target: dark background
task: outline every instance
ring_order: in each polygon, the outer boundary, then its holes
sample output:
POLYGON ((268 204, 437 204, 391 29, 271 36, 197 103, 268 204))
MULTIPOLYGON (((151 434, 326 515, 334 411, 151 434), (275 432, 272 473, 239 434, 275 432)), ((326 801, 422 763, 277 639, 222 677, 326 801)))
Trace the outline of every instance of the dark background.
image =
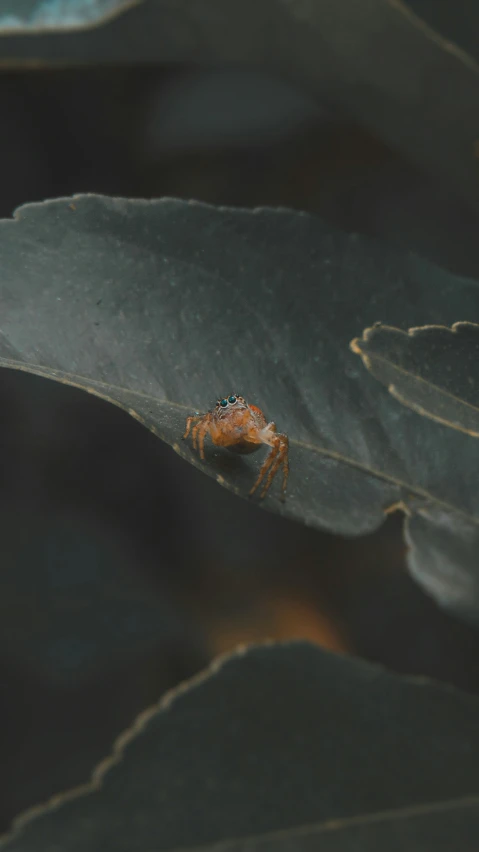
MULTIPOLYGON (((20 811, 86 779, 117 736, 144 707, 236 643, 302 636, 332 649, 379 661, 399 672, 429 675, 474 692, 479 690, 477 632, 446 615, 408 578, 399 515, 389 517, 377 534, 348 541, 283 520, 227 492, 187 464, 126 414, 80 391, 19 373, 0 371, 1 560, 7 581, 2 596, 4 630, 0 638, 0 790, 0 831, 20 811), (61 594, 57 579, 38 591, 34 577, 81 576, 87 565, 108 609, 118 572, 133 597, 146 589, 161 613, 162 639, 119 657, 107 648, 115 643, 115 618, 102 620, 106 650, 102 665, 83 667, 74 642, 64 643, 61 594)), ((175 196, 240 206, 278 205, 311 211, 348 230, 357 230, 418 251, 459 271, 462 259, 453 239, 443 237, 460 229, 462 244, 477 240, 477 221, 449 188, 421 173, 331 104, 320 105, 278 80, 229 69, 116 68, 4 71, 0 76, 0 215, 8 218, 19 204, 85 191, 139 197, 175 196)), ((77 603, 87 631, 92 613, 86 596, 77 603)), ((206 408, 227 389, 213 387, 206 408)))

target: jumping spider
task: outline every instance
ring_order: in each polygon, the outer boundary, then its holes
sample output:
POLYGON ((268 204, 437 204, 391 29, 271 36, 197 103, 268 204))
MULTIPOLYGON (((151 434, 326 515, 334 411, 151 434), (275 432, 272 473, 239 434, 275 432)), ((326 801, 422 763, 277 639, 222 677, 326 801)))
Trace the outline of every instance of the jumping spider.
POLYGON ((200 458, 204 459, 204 443, 207 433, 215 446, 222 446, 232 451, 243 454, 255 452, 264 444, 269 445, 271 449, 262 466, 256 481, 249 493, 253 494, 265 477, 267 477, 260 494, 260 499, 265 496, 279 467, 283 466, 282 499, 284 499, 289 470, 288 451, 288 438, 285 434, 277 433, 274 422, 268 423, 262 411, 256 406, 247 404, 242 396, 233 394, 226 398, 219 399, 214 409, 203 415, 197 414, 186 418, 186 431, 182 438, 187 439, 194 422, 192 433, 193 449, 199 450, 200 458))

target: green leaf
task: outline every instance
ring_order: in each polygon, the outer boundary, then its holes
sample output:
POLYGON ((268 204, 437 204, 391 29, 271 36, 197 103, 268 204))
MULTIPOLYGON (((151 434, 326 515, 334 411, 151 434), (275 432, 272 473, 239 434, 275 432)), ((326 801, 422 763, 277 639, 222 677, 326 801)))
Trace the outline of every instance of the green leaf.
MULTIPOLYGON (((415 412, 470 436, 473 471, 477 474, 475 438, 479 437, 479 325, 460 321, 450 328, 435 326, 412 328, 407 331, 379 324, 365 330, 362 336, 352 341, 350 349, 360 355, 369 372, 384 385, 395 399, 415 412)), ((409 509, 410 515, 406 525, 406 539, 409 544, 408 563, 412 574, 438 602, 467 618, 477 621, 479 605, 479 576, 477 558, 479 543, 479 526, 465 517, 445 511, 443 507, 417 504, 409 509)), ((457 471, 457 483, 459 487, 464 483, 457 471)))
POLYGON ((412 575, 440 604, 466 619, 477 623, 479 607, 479 576, 477 555, 479 551, 479 528, 477 523, 470 523, 462 516, 449 513, 437 506, 418 504, 406 519, 405 538, 409 546, 408 565, 412 575))
POLYGON ((318 848, 323 852, 381 852, 387 847, 406 852, 428 852, 433 849, 437 852, 448 852, 459 844, 461 848, 467 848, 471 838, 477 836, 479 829, 479 803, 476 795, 464 799, 395 811, 391 813, 372 814, 347 820, 333 821, 236 841, 227 841, 219 846, 194 847, 200 852, 245 852, 315 852, 318 848))
POLYGON ((304 642, 251 648, 214 664, 210 671, 179 687, 157 706, 147 710, 119 740, 111 758, 100 765, 91 783, 21 817, 2 847, 5 852, 45 852, 54 848, 70 852, 114 850, 118 852, 183 849, 223 842, 225 849, 324 849, 345 852, 353 847, 365 852, 375 849, 446 849, 440 838, 470 839, 477 835, 479 770, 479 700, 431 682, 397 677, 378 667, 324 652, 304 642), (436 838, 439 844, 419 843, 436 838))
POLYGON ((362 357, 363 362, 372 375, 385 385, 393 397, 418 413, 475 437, 479 437, 479 325, 468 322, 457 322, 450 328, 431 326, 410 329, 406 332, 399 329, 378 324, 364 331, 362 337, 352 341, 351 349, 362 357))
POLYGON ((90 26, 98 24, 136 4, 139 0, 64 0, 60 2, 53 0, 0 0, 0 35, 15 34, 33 31, 39 33, 45 30, 62 30, 90 26))
MULTIPOLYGON (((317 3, 312 0, 265 0, 260 4, 251 0, 228 0, 228 14, 224 14, 224 0, 182 3, 171 0, 145 0, 107 24, 84 33, 3 39, 0 44, 2 62, 83 63, 182 63, 194 66, 231 63, 286 78, 312 94, 322 103, 331 103, 375 132, 386 143, 429 172, 434 173, 477 206, 479 194, 477 143, 479 136, 479 76, 476 62, 456 44, 450 34, 440 35, 400 1, 368 0, 367 15, 358 0, 335 0, 334 4, 317 3)), ((75 10, 89 8, 75 4, 75 10)))
MULTIPOLYGON (((168 200, 147 202, 87 196, 22 207, 14 220, 0 223, 0 363, 82 388, 124 408, 191 462, 235 492, 247 497, 264 454, 241 457, 207 443, 205 463, 182 438, 186 415, 209 408, 219 396, 239 391, 290 436, 290 477, 286 504, 281 504, 279 483, 274 483, 264 502, 271 510, 341 534, 356 535, 378 528, 387 510, 398 504, 413 514, 418 506, 436 509, 447 516, 450 534, 457 528, 459 559, 461 531, 465 523, 475 530, 479 517, 477 478, 479 443, 401 406, 360 365, 348 345, 353 335, 379 318, 408 326, 429 323, 450 325, 458 315, 475 317, 479 312, 479 288, 475 281, 458 278, 418 258, 401 255, 364 238, 332 230, 313 217, 286 211, 217 209, 199 204, 168 200)), ((455 591, 450 600, 455 611, 479 611, 479 599, 458 601, 455 591)), ((421 538, 422 570, 428 572, 427 547, 421 538)), ((477 565, 465 567, 477 574, 477 565)), ((434 550, 433 530, 429 545, 434 550)))

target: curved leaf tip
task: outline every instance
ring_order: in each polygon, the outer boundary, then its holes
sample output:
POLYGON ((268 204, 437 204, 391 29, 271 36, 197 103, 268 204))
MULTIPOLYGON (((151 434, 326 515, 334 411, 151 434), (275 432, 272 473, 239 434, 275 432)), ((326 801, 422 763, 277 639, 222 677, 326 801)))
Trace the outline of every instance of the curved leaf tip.
POLYGON ((351 350, 360 356, 369 372, 385 386, 393 397, 419 414, 475 437, 479 437, 479 324, 461 320, 451 326, 429 325, 415 327, 405 330, 379 323, 364 330, 362 337, 354 338, 350 344, 351 350))

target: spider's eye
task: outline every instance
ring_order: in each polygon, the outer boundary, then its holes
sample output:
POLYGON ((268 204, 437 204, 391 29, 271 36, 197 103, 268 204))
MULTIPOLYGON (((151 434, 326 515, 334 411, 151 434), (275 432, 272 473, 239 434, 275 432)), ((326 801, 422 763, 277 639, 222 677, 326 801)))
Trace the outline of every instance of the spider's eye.
POLYGON ((220 406, 224 408, 225 407, 226 407, 228 403, 227 399, 222 399, 220 402, 220 406))
POLYGON ((231 404, 234 404, 236 401, 236 396, 233 396, 233 395, 228 398, 228 402, 231 404))

